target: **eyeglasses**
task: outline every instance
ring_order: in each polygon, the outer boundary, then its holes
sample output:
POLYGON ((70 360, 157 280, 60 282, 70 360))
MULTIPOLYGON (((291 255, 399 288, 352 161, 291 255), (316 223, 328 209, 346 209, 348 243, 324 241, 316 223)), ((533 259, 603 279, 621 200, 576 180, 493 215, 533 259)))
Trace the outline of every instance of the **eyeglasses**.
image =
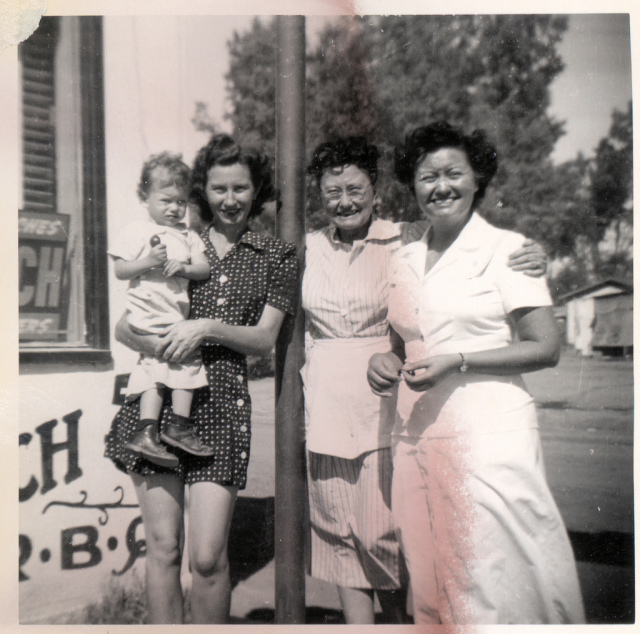
POLYGON ((354 202, 361 202, 365 197, 369 186, 363 187, 351 186, 353 187, 347 187, 345 191, 337 188, 333 188, 322 191, 322 196, 330 202, 338 202, 342 197, 345 192, 350 200, 354 202))

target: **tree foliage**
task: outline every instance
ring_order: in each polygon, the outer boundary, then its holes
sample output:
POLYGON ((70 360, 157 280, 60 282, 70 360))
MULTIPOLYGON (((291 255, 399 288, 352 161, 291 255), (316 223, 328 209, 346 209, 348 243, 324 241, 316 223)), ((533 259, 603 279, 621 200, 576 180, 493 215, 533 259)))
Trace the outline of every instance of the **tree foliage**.
POLYGON ((230 57, 230 67, 226 76, 228 93, 231 103, 231 111, 228 117, 233 122, 233 134, 241 144, 257 148, 273 156, 275 147, 275 49, 276 35, 273 21, 265 24, 258 18, 254 18, 250 31, 243 34, 235 32, 228 45, 230 57))
POLYGON ((198 101, 195 104, 195 112, 191 122, 196 130, 196 131, 205 133, 210 136, 218 132, 218 127, 208 110, 208 104, 204 102, 198 101))
MULTIPOLYGON (((564 126, 548 114, 550 84, 564 67, 557 48, 568 25, 566 17, 547 15, 407 15, 395 16, 342 17, 326 25, 313 48, 307 51, 306 138, 308 156, 319 142, 338 136, 357 134, 367 137, 383 151, 376 201, 378 214, 395 220, 415 220, 419 215, 411 192, 393 178, 392 149, 410 128, 443 118, 468 130, 483 128, 495 142, 499 153, 500 166, 480 211, 494 224, 521 232, 542 242, 551 256, 583 259, 590 250, 594 268, 603 264, 593 247, 615 228, 626 237, 631 221, 631 112, 615 113, 609 136, 601 142, 593 162, 581 156, 559 167, 549 159, 564 126)), ((273 154, 275 150, 275 24, 255 19, 249 32, 235 35, 229 43, 231 62, 227 78, 234 135, 273 154)), ((316 189, 310 179, 307 198, 308 224, 313 229, 324 222, 316 189)))
MULTIPOLYGON (((436 119, 445 119, 468 128, 483 127, 497 143, 502 159, 493 194, 484 209, 492 221, 536 235, 539 214, 550 206, 539 190, 547 188, 550 154, 562 131, 561 126, 547 115, 550 83, 563 68, 556 47, 566 27, 566 18, 541 15, 507 16, 468 16, 401 16, 343 17, 327 25, 307 57, 307 146, 309 153, 318 142, 340 135, 361 134, 376 142, 386 154, 378 190, 382 214, 397 219, 413 219, 418 215, 412 196, 392 180, 390 152, 408 129, 436 119)), ((275 26, 256 19, 247 33, 235 34, 229 45, 231 61, 227 77, 234 131, 240 138, 273 152, 275 131, 275 26)), ((309 212, 313 221, 317 203, 311 196, 309 212)))
POLYGON ((556 225, 566 237, 557 255, 565 256, 562 262, 564 266, 552 279, 553 290, 560 295, 581 286, 611 277, 632 279, 633 271, 633 143, 631 102, 623 113, 614 109, 609 134, 598 143, 595 156, 590 161, 581 156, 556 168, 555 172, 563 188, 558 190, 557 203, 564 205, 567 213, 560 217, 556 225), (562 179, 566 175, 573 175, 576 179, 562 179))
POLYGON ((625 251, 629 246, 622 235, 632 228, 633 222, 632 206, 633 196, 633 147, 631 102, 629 102, 626 112, 614 111, 608 136, 601 140, 597 148, 593 167, 591 171, 591 200, 593 211, 593 222, 590 228, 594 240, 599 241, 604 240, 607 230, 614 229, 615 252, 625 251))

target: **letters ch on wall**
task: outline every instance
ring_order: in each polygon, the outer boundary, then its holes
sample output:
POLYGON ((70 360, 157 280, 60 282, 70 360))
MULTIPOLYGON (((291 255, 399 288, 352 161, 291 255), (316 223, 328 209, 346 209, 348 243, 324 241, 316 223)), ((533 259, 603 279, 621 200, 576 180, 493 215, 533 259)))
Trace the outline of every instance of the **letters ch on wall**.
POLYGON ((72 501, 57 498, 68 492, 70 483, 81 481, 84 474, 80 465, 79 444, 79 430, 82 411, 77 410, 62 417, 63 428, 55 418, 35 428, 37 437, 30 433, 20 433, 19 444, 28 451, 40 449, 40 473, 31 475, 26 484, 19 489, 19 503, 42 505, 41 515, 56 507, 62 507, 70 509, 99 511, 97 525, 89 524, 67 527, 60 527, 59 534, 46 536, 48 540, 58 540, 59 552, 59 561, 54 561, 52 551, 57 552, 58 548, 50 541, 40 544, 27 534, 19 534, 19 582, 28 582, 38 570, 33 561, 38 557, 41 564, 58 565, 63 572, 98 566, 102 562, 105 546, 110 552, 124 548, 127 552, 123 567, 119 570, 112 570, 112 574, 121 575, 131 568, 137 559, 145 555, 145 541, 136 537, 141 521, 140 515, 131 520, 123 536, 106 535, 110 510, 139 508, 137 504, 123 504, 124 490, 118 485, 114 490, 116 500, 107 502, 91 502, 91 493, 84 490, 78 490, 80 500, 72 501), (58 488, 62 484, 57 480, 62 476, 65 488, 58 488))

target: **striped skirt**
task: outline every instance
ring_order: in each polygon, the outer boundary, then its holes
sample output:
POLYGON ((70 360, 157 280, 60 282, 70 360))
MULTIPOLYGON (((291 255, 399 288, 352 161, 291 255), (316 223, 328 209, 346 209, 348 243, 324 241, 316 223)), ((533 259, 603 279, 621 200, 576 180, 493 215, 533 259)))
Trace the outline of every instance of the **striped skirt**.
POLYGON ((391 482, 392 470, 391 449, 385 448, 365 453, 352 460, 308 451, 311 542, 311 576, 344 587, 380 590, 394 590, 406 585, 406 574, 396 538, 391 515, 391 482))

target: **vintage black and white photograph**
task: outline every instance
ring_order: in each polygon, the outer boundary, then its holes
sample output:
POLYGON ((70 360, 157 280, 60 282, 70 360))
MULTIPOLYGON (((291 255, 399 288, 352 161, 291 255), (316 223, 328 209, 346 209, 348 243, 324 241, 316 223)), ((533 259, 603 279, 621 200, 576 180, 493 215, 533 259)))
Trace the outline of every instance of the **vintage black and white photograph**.
POLYGON ((20 625, 341 624, 373 625, 632 624, 636 621, 634 532, 633 219, 632 15, 629 11, 570 13, 471 11, 387 14, 363 5, 302 2, 294 13, 219 13, 164 3, 162 8, 70 12, 54 1, 28 38, 0 53, 15 58, 18 209, 6 209, 16 219, 19 363, 18 436, 19 473, 17 614, 20 625))

